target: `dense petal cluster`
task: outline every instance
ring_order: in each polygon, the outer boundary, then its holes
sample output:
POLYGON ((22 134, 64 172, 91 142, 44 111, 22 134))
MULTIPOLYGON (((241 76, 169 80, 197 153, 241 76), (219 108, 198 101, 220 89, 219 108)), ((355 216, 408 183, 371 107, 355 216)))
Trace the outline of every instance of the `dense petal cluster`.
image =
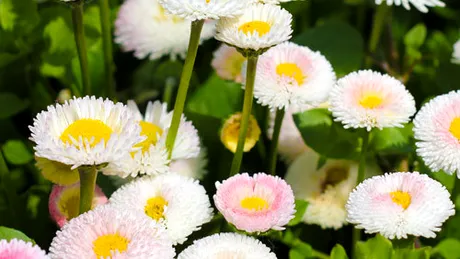
POLYGON ((9 240, 2 239, 4 240, 0 240, 0 258, 9 259, 49 259, 45 252, 41 248, 36 245, 34 245, 30 242, 26 242, 22 240, 14 239, 9 240))
POLYGON ((440 7, 444 7, 445 3, 439 0, 375 0, 376 4, 381 4, 385 1, 387 5, 394 5, 398 6, 402 5, 405 9, 410 10, 410 4, 411 4, 416 7, 419 11, 424 13, 428 12, 428 7, 435 7, 439 6, 440 7))
POLYGON ((254 0, 159 0, 160 4, 164 7, 164 9, 170 13, 191 21, 206 19, 218 19, 224 17, 233 17, 242 13, 244 8, 254 0))
POLYGON ((379 233, 388 238, 393 239, 407 238, 408 235, 417 236, 422 236, 428 238, 435 238, 436 232, 441 230, 441 225, 451 216, 455 214, 454 205, 450 199, 450 195, 446 188, 436 181, 430 178, 426 175, 422 175, 416 172, 412 173, 404 173, 398 172, 370 178, 359 184, 356 188, 350 195, 346 206, 348 214, 348 222, 356 224, 358 228, 363 228, 366 233, 379 233))

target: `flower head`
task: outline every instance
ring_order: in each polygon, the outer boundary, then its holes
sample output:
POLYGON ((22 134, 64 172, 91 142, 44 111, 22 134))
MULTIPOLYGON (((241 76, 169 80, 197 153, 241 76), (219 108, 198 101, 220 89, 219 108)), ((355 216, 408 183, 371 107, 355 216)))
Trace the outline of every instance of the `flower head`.
MULTIPOLYGON (((80 184, 79 182, 73 185, 65 186, 54 185, 50 194, 48 206, 51 217, 56 222, 59 227, 61 227, 71 219, 79 215, 80 188, 80 184)), ((100 188, 96 186, 93 199, 93 208, 99 205, 107 203, 107 198, 100 188)))
POLYGON ((253 4, 245 9, 244 14, 235 18, 223 18, 219 20, 216 26, 216 39, 234 47, 245 50, 252 50, 257 51, 266 49, 288 40, 291 38, 292 28, 291 30, 292 15, 287 11, 278 6, 265 4, 253 4))
POLYGON ((276 255, 270 251, 268 247, 255 238, 235 233, 219 233, 194 241, 194 243, 188 247, 179 254, 178 259, 200 259, 223 258, 240 258, 263 259, 276 259, 276 255))
POLYGON ((270 49, 259 57, 254 87, 254 96, 261 105, 268 106, 273 110, 293 107, 297 109, 306 105, 317 105, 325 101, 329 96, 330 90, 335 85, 336 76, 331 65, 325 57, 318 52, 314 52, 307 47, 302 46, 289 42, 285 42, 270 49))
POLYGON ((210 221, 212 217, 212 210, 210 202, 205 190, 196 180, 172 173, 168 173, 153 177, 144 177, 133 181, 123 186, 114 193, 110 199, 110 203, 123 209, 127 209, 134 212, 140 213, 148 220, 158 222, 166 226, 168 234, 175 244, 184 242, 191 233, 201 228, 201 225, 210 221))
MULTIPOLYGON (((191 21, 166 13, 162 6, 158 2, 158 0, 127 0, 122 4, 115 23, 115 41, 122 46, 124 51, 134 51, 134 56, 140 59, 147 57, 151 59, 156 59, 167 54, 173 58, 177 56, 184 57, 187 50, 190 35, 191 21)), ((206 21, 200 36, 202 41, 213 37, 215 30, 215 22, 211 21, 206 21)))
POLYGON ((452 62, 458 64, 460 64, 460 40, 456 42, 453 47, 454 49, 452 58, 452 62))
POLYGON ((245 60, 245 57, 234 48, 223 43, 213 54, 213 59, 211 64, 214 69, 219 77, 226 80, 232 80, 238 83, 242 83, 242 67, 245 60))
POLYGON ((365 128, 369 131, 373 128, 398 127, 402 127, 404 123, 408 122, 416 110, 415 106, 415 102, 412 96, 398 80, 392 77, 368 70, 365 70, 352 73, 340 79, 332 90, 330 98, 330 109, 336 120, 342 122, 345 128, 365 128))
POLYGON ((26 242, 22 240, 16 239, 7 240, 3 239, 4 240, 0 240, 0 258, 3 259, 49 259, 45 252, 36 245, 34 245, 30 242, 26 242))
POLYGON ((252 0, 159 0, 160 4, 164 7, 164 9, 170 13, 191 21, 207 19, 219 19, 223 17, 233 17, 242 13, 243 9, 247 7, 247 5, 251 3, 252 0))
POLYGON ((416 7, 419 11, 424 13, 428 12, 428 8, 426 7, 435 7, 439 6, 440 7, 444 7, 445 3, 439 0, 375 0, 375 3, 379 5, 383 3, 384 1, 388 5, 394 5, 398 6, 402 5, 405 9, 410 10, 410 4, 411 4, 416 7))
MULTIPOLYGON (((239 136, 240 128, 242 117, 242 113, 236 113, 226 120, 221 130, 220 138, 225 147, 229 150, 234 153, 236 152, 239 136)), ((253 115, 250 115, 248 128, 244 145, 243 149, 244 153, 250 151, 255 145, 259 139, 261 132, 260 128, 256 120, 253 115)))
POLYGON ((69 165, 74 169, 82 165, 99 165, 107 163, 117 163, 130 152, 136 150, 132 147, 144 139, 139 135, 140 129, 139 125, 135 123, 135 116, 126 106, 120 103, 115 104, 111 101, 88 96, 81 98, 75 98, 62 105, 58 104, 50 106, 44 111, 38 114, 30 128, 32 134, 30 139, 37 144, 34 148, 36 156, 69 165))
MULTIPOLYGON (((157 101, 153 103, 149 101, 144 117, 137 106, 133 101, 129 101, 128 105, 135 115, 136 120, 135 124, 140 125, 141 129, 139 136, 146 139, 135 146, 138 150, 125 156, 121 162, 117 164, 110 164, 102 170, 109 175, 115 172, 123 172, 123 174, 117 173, 120 177, 133 176, 141 174, 153 175, 168 172, 168 165, 169 161, 167 157, 166 139, 172 118, 172 112, 168 112, 166 105, 157 101)), ((197 131, 191 122, 187 121, 185 117, 182 117, 173 150, 171 160, 194 158, 198 156, 200 149, 200 142, 197 131)))
POLYGON ((206 168, 208 164, 207 153, 207 148, 201 147, 198 157, 193 158, 173 160, 169 165, 170 171, 184 176, 189 177, 196 179, 201 179, 208 173, 206 168))
POLYGON ((249 233, 256 232, 264 232, 271 229, 276 230, 283 230, 285 225, 294 217, 295 209, 295 199, 291 188, 282 178, 261 173, 256 174, 251 177, 246 173, 242 173, 231 177, 221 183, 216 181, 216 186, 217 190, 214 196, 215 205, 229 223, 233 224, 237 229, 245 231, 249 233))
POLYGON ((423 106, 414 118, 414 135, 416 139, 417 153, 424 161, 432 171, 436 171, 443 170, 447 173, 452 174, 456 173, 460 179, 460 91, 452 91, 450 93, 438 96, 431 100, 423 106))
POLYGON ((357 186, 356 188, 350 195, 346 206, 348 214, 348 222, 356 224, 358 228, 364 228, 366 233, 379 233, 388 238, 393 239, 407 238, 408 235, 421 236, 428 238, 432 238, 436 236, 435 232, 440 231, 442 223, 450 217, 455 214, 454 205, 449 197, 450 195, 446 188, 436 181, 430 178, 426 175, 422 175, 416 172, 412 173, 402 173, 398 172, 381 176, 375 176, 366 180, 357 186))
POLYGON ((108 204, 100 206, 73 219, 63 226, 51 243, 50 252, 50 257, 54 259, 62 258, 71 259, 79 259, 83 258, 94 259, 104 258, 131 259, 160 258, 171 259, 176 255, 171 242, 165 229, 161 224, 143 217, 143 215, 127 209, 118 209, 108 204))

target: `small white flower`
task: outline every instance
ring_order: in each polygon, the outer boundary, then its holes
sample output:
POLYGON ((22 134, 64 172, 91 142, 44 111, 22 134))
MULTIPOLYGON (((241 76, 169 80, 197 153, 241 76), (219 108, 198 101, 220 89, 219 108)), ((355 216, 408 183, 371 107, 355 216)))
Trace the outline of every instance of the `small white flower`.
POLYGON ((456 42, 453 47, 454 51, 453 52, 452 62, 456 64, 460 64, 460 40, 456 42))
POLYGON ((212 210, 210 202, 205 190, 196 180, 173 173, 169 173, 151 177, 145 177, 137 179, 123 186, 114 193, 109 200, 110 203, 121 208, 141 213, 148 219, 152 221, 159 222, 166 226, 168 233, 174 244, 180 244, 184 242, 191 233, 201 228, 201 225, 210 221, 212 217, 212 210))
POLYGON ((394 4, 394 5, 398 6, 402 5, 405 9, 410 10, 410 4, 411 4, 417 8, 420 12, 426 13, 428 12, 428 8, 426 7, 435 7, 439 6, 440 7, 444 7, 445 3, 439 0, 375 0, 375 3, 379 5, 383 3, 384 1, 389 6, 394 4))
POLYGON ((415 102, 412 96, 401 82, 392 77, 368 70, 365 70, 352 73, 340 79, 333 88, 330 97, 330 110, 336 121, 342 122, 345 128, 366 128, 369 132, 372 128, 399 127, 403 127, 403 124, 408 122, 410 118, 416 111, 415 102))
POLYGON ((235 47, 242 49, 259 50, 269 48, 290 39, 292 31, 291 27, 292 15, 287 11, 278 6, 265 4, 254 4, 247 7, 242 15, 235 18, 223 18, 219 20, 216 26, 217 35, 214 37, 218 40, 235 47))
POLYGON ((219 19, 223 17, 233 17, 238 15, 242 13, 244 8, 253 1, 251 0, 159 0, 160 4, 170 13, 191 21, 206 19, 219 19))
POLYGON ((184 176, 189 177, 196 179, 201 179, 208 173, 206 168, 208 164, 207 151, 205 147, 201 147, 198 157, 185 159, 172 160, 169 166, 171 172, 174 172, 184 176))
POLYGON ((74 169, 83 165, 100 165, 106 163, 118 164, 123 157, 136 150, 133 146, 143 140, 139 133, 141 129, 135 121, 135 116, 126 106, 120 103, 115 104, 111 101, 88 96, 81 98, 75 98, 65 102, 65 104, 59 104, 48 106, 47 110, 42 112, 37 115, 30 129, 32 133, 30 139, 36 143, 34 155, 69 165, 74 169))
POLYGON ((194 243, 188 247, 179 254, 178 259, 208 259, 223 258, 228 259, 232 258, 261 259, 276 259, 276 255, 270 251, 270 249, 264 244, 255 238, 235 233, 219 233, 194 241, 194 243))
POLYGON ((258 61, 254 87, 254 96, 260 105, 267 106, 273 110, 293 107, 297 109, 306 105, 317 105, 327 100, 331 89, 335 85, 336 76, 330 63, 321 53, 312 51, 307 47, 301 46, 290 42, 286 42, 272 48, 260 56, 258 61))
POLYGON ((381 176, 375 176, 366 180, 357 186, 356 188, 350 195, 346 206, 348 214, 348 222, 355 224, 357 228, 363 228, 366 233, 379 233, 390 239, 398 238, 396 239, 406 238, 410 235, 415 236, 422 236, 428 238, 434 238, 437 232, 441 230, 441 225, 451 216, 455 214, 454 205, 450 199, 450 195, 446 188, 436 181, 430 178, 426 175, 422 175, 417 172, 411 173, 402 173, 398 172, 381 176))
POLYGON ((414 118, 414 135, 416 139, 417 153, 424 161, 431 170, 435 172, 443 169, 447 174, 456 174, 460 179, 460 91, 452 91, 450 93, 438 96, 431 100, 423 106, 414 118))
MULTIPOLYGON (((134 57, 141 59, 148 57, 153 60, 162 57, 160 56, 168 55, 174 58, 178 56, 184 57, 187 50, 190 35, 191 25, 191 21, 185 20, 172 14, 166 14, 163 8, 158 2, 158 0, 127 0, 121 6, 115 24, 115 42, 121 45, 124 51, 134 51, 134 57)), ((214 36, 215 28, 215 21, 206 21, 201 34, 201 40, 205 40, 214 36)))

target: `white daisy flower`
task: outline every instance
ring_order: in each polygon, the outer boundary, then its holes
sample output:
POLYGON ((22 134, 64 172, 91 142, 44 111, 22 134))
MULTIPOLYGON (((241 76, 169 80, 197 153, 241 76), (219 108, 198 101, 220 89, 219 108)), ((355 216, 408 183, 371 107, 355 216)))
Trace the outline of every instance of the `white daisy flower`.
POLYGON ((422 175, 417 172, 411 173, 402 173, 398 172, 373 177, 366 180, 357 186, 355 190, 350 194, 346 207, 348 214, 348 222, 358 225, 355 227, 365 229, 365 233, 379 233, 390 239, 398 238, 396 239, 406 238, 410 235, 415 236, 422 236, 428 238, 435 238, 436 232, 441 230, 441 225, 451 216, 455 214, 454 205, 450 199, 450 195, 446 188, 436 181, 430 178, 426 175, 422 175))
POLYGON ((450 93, 438 96, 431 100, 423 106, 414 118, 414 135, 416 139, 417 153, 424 161, 431 170, 435 172, 443 169, 446 173, 455 174, 460 178, 460 91, 452 91, 450 93))
POLYGON ((286 182, 291 185, 296 198, 304 200, 309 203, 306 211, 303 217, 303 222, 310 224, 316 224, 324 228, 329 228, 340 229, 346 222, 346 218, 347 214, 345 208, 349 193, 352 191, 356 183, 358 168, 358 164, 345 160, 336 160, 328 159, 324 165, 319 169, 317 169, 318 162, 320 157, 313 151, 307 151, 298 157, 290 166, 287 171, 285 178, 286 182))
POLYGON ((169 167, 171 172, 174 172, 184 176, 196 179, 201 179, 208 173, 206 168, 208 164, 207 153, 207 148, 201 147, 198 157, 194 158, 182 159, 174 160, 170 163, 169 167))
POLYGON ((143 217, 142 215, 126 209, 118 209, 111 205, 102 205, 73 219, 63 226, 51 243, 50 252, 50 258, 55 259, 79 259, 83 258, 94 259, 100 258, 135 259, 155 258, 170 259, 174 258, 175 252, 171 242, 165 229, 162 225, 143 217))
POLYGON ((234 81, 238 83, 242 83, 242 70, 243 64, 246 58, 233 47, 229 46, 225 44, 221 44, 221 45, 213 54, 213 59, 211 65, 214 69, 219 77, 226 80, 230 80, 234 81))
MULTIPOLYGON (((184 57, 187 51, 191 27, 191 21, 183 19, 174 15, 166 14, 164 9, 158 2, 158 0, 127 0, 121 6, 115 24, 115 42, 121 45, 124 51, 134 51, 134 57, 141 59, 148 57, 151 59, 156 59, 166 55, 176 58, 177 56, 184 57)), ((201 32, 201 40, 205 40, 214 36, 215 28, 215 21, 206 21, 201 32)))
POLYGON ((452 62, 456 64, 460 64, 460 40, 456 42, 453 47, 454 51, 453 50, 452 62))
POLYGON ((191 21, 207 19, 219 19, 223 17, 233 17, 238 15, 242 13, 245 7, 253 1, 251 0, 159 0, 160 4, 170 13, 191 21))
POLYGON ((45 251, 43 250, 37 245, 14 238, 10 240, 2 239, 0 241, 0 258, 5 259, 49 259, 49 256, 47 256, 45 251))
POLYGON ((259 57, 254 87, 254 96, 261 105, 266 106, 273 110, 293 107, 297 109, 306 105, 317 105, 327 100, 330 92, 336 81, 336 76, 330 63, 321 53, 313 51, 306 47, 289 42, 285 42, 270 49, 259 57))
POLYGON ((270 4, 274 5, 279 4, 284 2, 297 1, 303 1, 301 0, 253 0, 254 3, 256 3, 270 4))
POLYGON ((159 222, 165 225, 169 235, 174 244, 180 244, 187 240, 187 237, 193 232, 200 229, 203 224, 209 222, 212 217, 212 210, 210 202, 205 190, 196 180, 173 173, 169 173, 151 177, 145 177, 137 179, 123 186, 114 193, 109 200, 110 203, 119 207, 144 214, 144 217, 152 221, 159 222))
POLYGON ((330 110, 336 121, 342 122, 345 128, 366 128, 369 132, 372 128, 399 127, 403 127, 403 124, 408 122, 410 118, 416 111, 415 102, 412 96, 401 82, 392 77, 368 70, 354 72, 340 79, 333 88, 330 97, 330 110))
MULTIPOLYGON (((141 127, 141 131, 140 135, 147 137, 144 141, 134 146, 140 149, 128 155, 118 164, 110 164, 102 170, 108 175, 116 173, 121 177, 134 176, 141 174, 153 175, 168 172, 168 165, 169 161, 165 143, 172 118, 172 112, 168 112, 166 104, 158 101, 153 103, 149 102, 147 106, 145 115, 143 116, 136 105, 133 101, 129 101, 128 106, 135 114, 137 122, 141 127), (124 174, 118 174, 121 170, 124 174)), ((192 124, 183 117, 180 124, 172 155, 172 160, 193 158, 198 156, 200 151, 200 142, 197 131, 192 124)))
POLYGON ((88 96, 81 98, 75 98, 65 103, 48 106, 47 110, 38 114, 34 120, 33 126, 29 127, 32 133, 30 139, 36 143, 35 150, 35 156, 44 158, 72 166, 72 170, 83 165, 100 165, 106 163, 118 164, 122 158, 131 152, 137 149, 132 147, 143 140, 139 133, 141 129, 135 121, 135 116, 126 106, 120 103, 115 104, 111 101, 88 96))
POLYGON ((389 6, 394 4, 394 5, 398 6, 402 5, 405 9, 409 10, 411 9, 410 4, 411 4, 417 8, 420 12, 426 13, 428 12, 428 8, 426 7, 444 7, 445 3, 439 0, 375 0, 375 3, 379 5, 383 3, 384 1, 389 6))
POLYGON ((177 259, 203 259, 226 258, 268 259, 276 259, 276 255, 264 244, 255 238, 235 233, 219 233, 194 241, 194 243, 180 253, 177 259))
POLYGON ((223 18, 219 20, 216 26, 217 35, 214 37, 218 40, 240 49, 249 50, 261 50, 266 49, 290 39, 292 31, 291 27, 292 15, 287 11, 278 6, 273 5, 255 4, 247 7, 241 16, 234 18, 223 18))

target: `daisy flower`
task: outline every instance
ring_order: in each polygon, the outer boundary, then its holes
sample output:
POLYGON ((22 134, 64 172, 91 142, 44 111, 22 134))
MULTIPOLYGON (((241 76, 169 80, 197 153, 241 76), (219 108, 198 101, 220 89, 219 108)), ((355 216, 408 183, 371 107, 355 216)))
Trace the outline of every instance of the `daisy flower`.
POLYGON ((216 27, 217 32, 215 38, 227 44, 243 50, 252 50, 257 51, 266 49, 288 40, 291 38, 292 28, 291 30, 292 15, 287 11, 278 6, 265 4, 254 4, 247 7, 242 15, 235 18, 223 18, 218 21, 216 27))
MULTIPOLYGON (((71 219, 79 215, 80 191, 80 183, 76 183, 76 184, 65 186, 54 185, 50 194, 48 205, 51 218, 56 222, 59 227, 61 227, 71 219)), ((100 188, 96 185, 93 200, 93 208, 99 205, 107 203, 107 198, 100 188)))
POLYGON ((172 161, 169 166, 171 172, 174 172, 184 176, 196 179, 201 179, 208 173, 206 168, 208 164, 207 153, 207 148, 201 147, 199 155, 196 158, 180 159, 172 161))
POLYGON ((291 185, 296 198, 305 200, 309 203, 303 218, 303 222, 310 224, 316 224, 323 228, 329 228, 340 229, 346 222, 346 213, 345 206, 349 194, 355 186, 357 177, 358 165, 352 162, 344 160, 334 160, 328 159, 322 167, 317 169, 318 162, 320 157, 313 151, 306 151, 293 162, 288 169, 285 178, 286 182, 291 185))
POLYGON ((431 170, 435 172, 443 169, 447 174, 456 174, 460 179, 460 91, 452 91, 450 93, 438 96, 431 100, 423 106, 414 118, 414 126, 413 130, 416 141, 417 153, 424 161, 431 170))
POLYGON ((453 47, 454 48, 452 60, 453 63, 460 64, 460 40, 456 42, 453 47))
POLYGON ((231 177, 221 183, 216 181, 217 191, 213 198, 217 208, 223 215, 228 222, 234 225, 237 229, 245 231, 249 233, 258 232, 264 232, 271 229, 276 230, 283 230, 285 225, 294 217, 295 209, 295 201, 292 189, 284 180, 278 177, 260 173, 256 174, 251 177, 246 173, 242 173, 231 177))
POLYGON ((426 175, 422 175, 417 172, 411 173, 402 173, 401 172, 376 176, 367 179, 356 187, 356 188, 350 195, 346 207, 348 214, 347 221, 358 226, 356 228, 364 228, 366 233, 379 233, 390 239, 398 238, 396 239, 406 238, 410 235, 415 236, 422 236, 428 238, 433 238, 436 236, 435 232, 440 231, 442 223, 455 214, 454 205, 450 199, 450 195, 446 188, 436 181, 430 178, 426 175))
POLYGON ((330 110, 336 121, 342 122, 345 128, 366 128, 369 132, 372 128, 399 127, 403 127, 403 124, 408 122, 416 110, 415 106, 415 102, 412 96, 401 82, 392 77, 368 70, 365 70, 352 73, 340 79, 333 88, 330 97, 330 110))
MULTIPOLYGON (((221 130, 220 138, 225 147, 229 150, 234 153, 236 152, 238 142, 240 126, 241 126, 242 114, 240 113, 236 113, 226 120, 221 130)), ((249 152, 255 145, 259 139, 261 132, 260 128, 256 120, 253 115, 250 115, 248 128, 244 145, 243 150, 245 152, 249 152)))
POLYGON ((428 8, 426 7, 444 7, 445 3, 439 0, 375 0, 375 3, 379 5, 383 3, 384 1, 389 6, 394 4, 394 5, 398 6, 402 5, 405 9, 410 10, 410 4, 411 4, 417 8, 420 12, 426 13, 428 12, 428 8))
MULTIPOLYGON (((176 58, 177 56, 184 57, 188 47, 191 25, 191 21, 183 19, 174 15, 166 14, 162 6, 155 0, 127 0, 121 6, 115 24, 115 42, 121 45, 124 51, 134 51, 134 57, 141 59, 148 57, 151 59, 156 59, 166 55, 176 58)), ((201 36, 201 40, 205 40, 214 36, 215 28, 215 22, 209 21, 204 24, 201 36)))
POLYGON ((26 242, 22 240, 16 239, 7 240, 3 239, 4 240, 0 240, 0 258, 5 259, 49 259, 45 252, 41 248, 36 245, 34 245, 30 242, 26 242))
POLYGON ((167 259, 174 258, 175 252, 171 242, 165 229, 162 225, 143 217, 142 215, 126 209, 118 209, 110 205, 102 205, 71 220, 59 231, 53 240, 50 247, 50 257, 53 259, 79 259, 83 258, 92 259, 107 258, 128 259, 162 258, 167 259))
MULTIPOLYGON (((168 172, 168 164, 169 162, 165 143, 172 118, 172 112, 167 112, 167 105, 158 101, 153 103, 149 101, 144 117, 134 102, 129 100, 128 107, 134 112, 137 123, 141 128, 140 136, 147 138, 143 141, 135 146, 138 150, 130 154, 125 156, 121 163, 114 164, 110 164, 102 170, 108 175, 116 173, 121 177, 134 176, 141 174, 153 175, 168 172), (120 171, 125 173, 120 176, 120 171)), ((197 131, 194 127, 191 122, 187 121, 185 117, 182 117, 179 128, 172 155, 172 160, 193 158, 198 156, 200 151, 200 140, 197 131)))
POLYGON ((230 80, 234 81, 238 83, 242 83, 242 70, 243 64, 246 59, 242 54, 238 52, 236 48, 229 46, 225 44, 221 44, 221 45, 213 54, 213 59, 211 65, 214 69, 219 77, 226 80, 230 80))
POLYGON ((35 157, 37 167, 45 178, 56 184, 63 185, 70 185, 79 182, 79 174, 77 169, 71 169, 72 166, 55 161, 49 160, 45 158, 37 157, 35 157))
POLYGON ((268 247, 255 238, 235 233, 219 233, 194 241, 194 243, 180 253, 177 259, 202 259, 225 258, 271 259, 276 259, 276 255, 270 251, 268 247))
POLYGON ((130 152, 134 151, 133 146, 143 140, 139 133, 141 129, 135 121, 135 116, 126 106, 120 103, 114 104, 111 100, 86 96, 82 98, 75 98, 65 103, 48 106, 47 110, 38 114, 34 120, 33 126, 30 126, 31 134, 31 140, 36 143, 35 150, 35 156, 69 165, 74 169, 84 165, 99 165, 107 163, 117 163, 130 152))
POLYGON ((159 0, 160 4, 170 13, 191 21, 207 19, 219 19, 223 17, 233 17, 242 13, 244 8, 252 2, 252 0, 159 0))
POLYGON ((296 110, 305 105, 317 105, 325 101, 328 97, 331 89, 335 85, 336 76, 331 65, 327 59, 318 52, 313 51, 306 47, 289 42, 285 42, 270 49, 259 57, 254 87, 254 96, 260 105, 267 106, 272 110, 279 109, 288 109, 293 106, 296 110))
POLYGON ((110 203, 118 207, 143 214, 146 219, 151 221, 158 222, 166 226, 167 231, 174 244, 180 244, 184 242, 191 233, 201 228, 201 225, 210 221, 212 217, 212 210, 210 202, 205 190, 196 180, 172 173, 168 173, 152 177, 144 177, 133 181, 123 186, 114 193, 110 199, 110 203))

